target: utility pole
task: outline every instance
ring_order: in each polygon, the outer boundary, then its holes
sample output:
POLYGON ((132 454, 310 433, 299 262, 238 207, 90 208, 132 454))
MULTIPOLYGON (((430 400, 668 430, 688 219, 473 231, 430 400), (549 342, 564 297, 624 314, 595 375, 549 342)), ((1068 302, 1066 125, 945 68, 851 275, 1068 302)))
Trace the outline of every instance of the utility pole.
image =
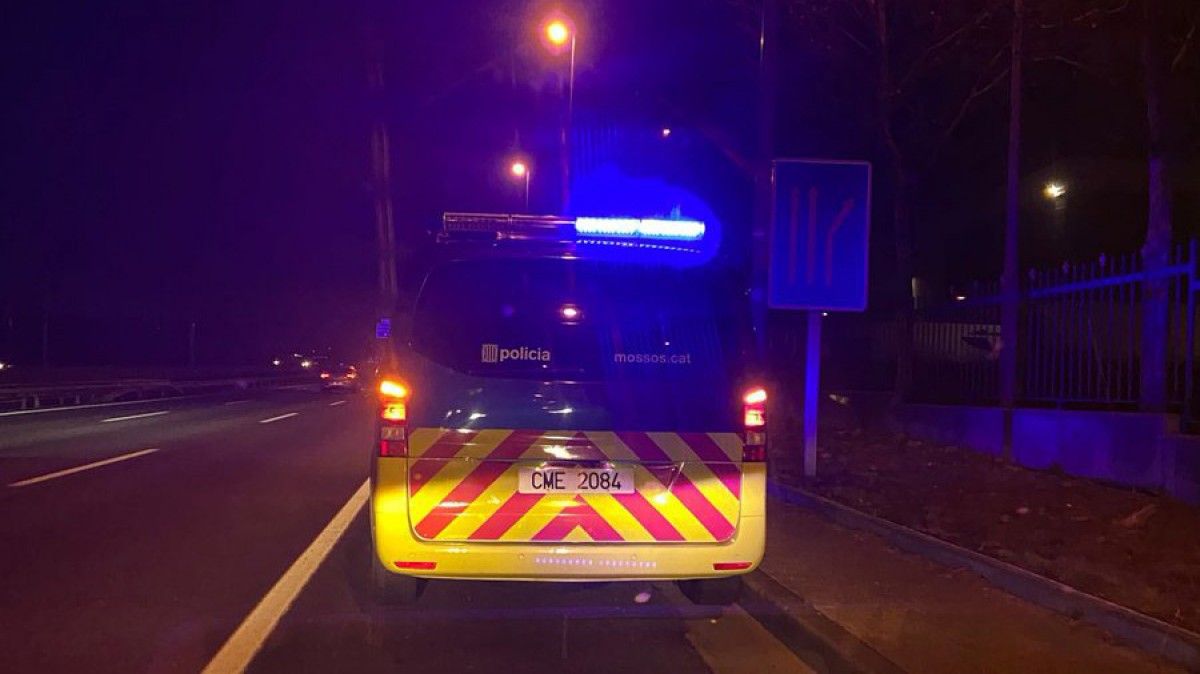
POLYGON ((1006 211, 1003 270, 1001 282, 1002 303, 1001 308, 1000 397, 1005 416, 1004 451, 1011 452, 1011 432, 1012 412, 1017 396, 1018 340, 1020 295, 1019 258, 1020 157, 1022 88, 1024 0, 1013 0, 1013 16, 1010 81, 1010 113, 1008 133, 1006 211))
MULTIPOLYGON (((368 56, 367 81, 372 100, 374 117, 371 129, 371 189, 373 194, 377 240, 378 296, 376 320, 386 320, 394 325, 394 315, 398 298, 398 287, 396 265, 396 245, 393 208, 391 196, 389 135, 386 120, 387 116, 383 59, 383 42, 372 27, 368 33, 368 56)), ((377 339, 377 353, 380 368, 386 368, 394 365, 394 352, 388 339, 377 339)))
POLYGON ((188 341, 188 364, 190 368, 195 368, 196 364, 196 335, 197 323, 194 319, 189 322, 188 341))
POLYGON ((43 368, 47 368, 49 360, 49 318, 48 311, 43 314, 41 337, 41 363, 43 368))
POLYGON ((567 215, 570 205, 571 157, 571 137, 573 121, 577 34, 576 29, 572 28, 570 34, 568 75, 563 84, 566 90, 564 98, 566 103, 565 114, 560 130, 561 194, 561 214, 567 215))
POLYGON ((767 319, 766 292, 770 222, 772 215, 772 162, 774 158, 774 137, 776 94, 776 66, 778 58, 778 32, 779 0, 762 0, 760 31, 757 112, 757 149, 755 159, 754 205, 750 244, 752 321, 759 356, 765 359, 767 343, 767 319))

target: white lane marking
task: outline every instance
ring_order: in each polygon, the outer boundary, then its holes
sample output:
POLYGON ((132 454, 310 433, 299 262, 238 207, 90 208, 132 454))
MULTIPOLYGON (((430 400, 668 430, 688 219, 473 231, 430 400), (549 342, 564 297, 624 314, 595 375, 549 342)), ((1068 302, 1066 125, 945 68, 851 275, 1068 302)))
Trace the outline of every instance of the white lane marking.
POLYGON ((228 406, 241 404, 251 402, 249 399, 244 399, 240 400, 228 401, 222 404, 225 406, 228 406))
POLYGON ((261 420, 257 423, 264 424, 271 423, 285 419, 293 417, 298 416, 299 412, 292 412, 281 415, 261 420))
POLYGON ((329 403, 329 406, 339 406, 344 404, 347 402, 344 400, 340 400, 329 403))
POLYGON ((171 410, 165 410, 125 416, 114 417, 101 420, 99 423, 109 423, 144 418, 154 417, 168 414, 171 410))
POLYGON ((101 460, 75 467, 54 472, 30 478, 9 484, 8 487, 21 487, 43 482, 68 475, 119 462, 160 451, 159 448, 149 448, 101 460))
POLYGON ((283 616, 367 501, 370 481, 364 481, 307 548, 292 564, 251 611, 204 669, 203 674, 223 674, 245 670, 283 616))
POLYGON ((199 394, 186 396, 174 396, 149 400, 139 400, 89 404, 81 405, 39 408, 35 409, 0 412, 0 417, 14 416, 55 412, 134 405, 145 405, 160 404, 182 400, 188 400, 205 397, 210 397, 214 394, 199 394))

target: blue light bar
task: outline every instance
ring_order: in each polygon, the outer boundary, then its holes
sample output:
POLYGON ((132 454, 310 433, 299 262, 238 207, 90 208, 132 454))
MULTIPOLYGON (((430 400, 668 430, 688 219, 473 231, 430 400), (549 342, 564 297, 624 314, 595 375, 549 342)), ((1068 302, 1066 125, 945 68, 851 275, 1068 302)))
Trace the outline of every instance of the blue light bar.
POLYGON ((705 223, 692 220, 646 219, 607 217, 581 217, 575 218, 575 230, 577 234, 596 237, 605 237, 629 239, 648 239, 678 241, 698 241, 703 238, 705 231, 705 223))

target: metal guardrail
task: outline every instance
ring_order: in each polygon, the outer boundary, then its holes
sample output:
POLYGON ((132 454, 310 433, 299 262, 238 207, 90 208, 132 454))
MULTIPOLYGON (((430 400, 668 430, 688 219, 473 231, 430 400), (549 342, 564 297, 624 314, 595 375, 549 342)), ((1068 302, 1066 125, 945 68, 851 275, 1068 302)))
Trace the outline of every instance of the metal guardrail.
POLYGON ((0 412, 23 411, 70 406, 159 399, 219 392, 231 390, 246 390, 281 385, 317 382, 311 374, 267 377, 241 377, 198 380, 142 379, 84 382, 38 386, 25 384, 0 388, 0 412))

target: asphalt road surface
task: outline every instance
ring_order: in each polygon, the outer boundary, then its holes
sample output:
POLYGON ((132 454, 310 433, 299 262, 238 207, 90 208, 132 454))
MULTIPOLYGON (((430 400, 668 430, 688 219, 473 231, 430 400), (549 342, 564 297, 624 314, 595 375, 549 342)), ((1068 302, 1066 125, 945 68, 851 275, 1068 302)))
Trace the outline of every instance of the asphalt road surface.
POLYGON ((811 670, 739 607, 717 610, 693 606, 670 584, 432 583, 417 606, 384 608, 373 600, 367 586, 368 522, 361 504, 372 445, 370 398, 298 389, 0 415, 0 672, 180 672, 249 670, 255 672, 616 672, 802 672, 811 670))

